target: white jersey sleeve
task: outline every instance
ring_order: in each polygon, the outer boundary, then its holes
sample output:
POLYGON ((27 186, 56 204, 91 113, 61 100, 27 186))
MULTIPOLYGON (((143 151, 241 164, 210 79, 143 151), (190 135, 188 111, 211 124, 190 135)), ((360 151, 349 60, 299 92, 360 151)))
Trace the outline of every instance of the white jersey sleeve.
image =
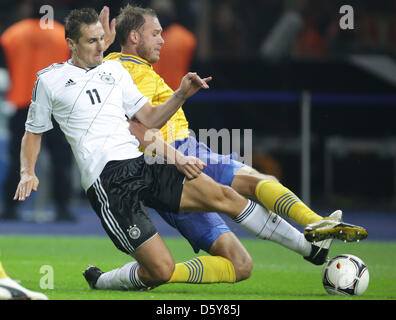
POLYGON ((128 118, 132 118, 136 112, 137 112, 148 102, 148 98, 143 95, 138 89, 129 73, 125 68, 120 65, 122 72, 122 77, 120 81, 121 86, 123 91, 123 106, 125 113, 128 118))
POLYGON ((43 80, 39 76, 35 83, 32 95, 32 99, 29 108, 27 119, 25 125, 25 130, 34 133, 42 133, 50 130, 54 127, 51 120, 52 110, 52 105, 49 92, 43 80))
POLYGON ((138 140, 131 134, 125 116, 132 117, 147 102, 147 98, 138 91, 130 75, 118 61, 107 61, 91 69, 86 69, 73 65, 70 60, 61 64, 54 64, 40 71, 33 92, 28 118, 25 125, 27 131, 35 133, 43 133, 53 127, 51 120, 57 122, 70 145, 80 170, 82 187, 86 190, 93 184, 109 161, 131 159, 141 156, 138 140))

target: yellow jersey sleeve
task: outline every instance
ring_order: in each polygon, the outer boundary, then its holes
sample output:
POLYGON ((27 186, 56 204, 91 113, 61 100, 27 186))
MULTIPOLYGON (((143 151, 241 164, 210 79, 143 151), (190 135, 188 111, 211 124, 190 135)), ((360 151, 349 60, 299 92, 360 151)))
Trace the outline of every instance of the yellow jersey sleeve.
MULTIPOLYGON (((149 72, 136 71, 133 78, 140 92, 145 95, 154 107, 167 101, 173 93, 173 91, 164 81, 161 77, 152 70, 149 72)), ((188 130, 188 123, 182 108, 180 107, 178 110, 160 130, 163 139, 169 143, 186 138, 189 135, 188 130)))
MULTIPOLYGON (((123 65, 130 74, 139 91, 149 99, 149 101, 154 107, 167 101, 174 92, 157 73, 153 70, 152 66, 147 63, 143 64, 137 62, 120 59, 121 55, 120 53, 112 53, 105 58, 104 60, 112 59, 117 60, 123 65)), ((183 110, 180 106, 178 110, 160 130, 162 138, 169 143, 187 138, 189 136, 188 123, 183 110)))

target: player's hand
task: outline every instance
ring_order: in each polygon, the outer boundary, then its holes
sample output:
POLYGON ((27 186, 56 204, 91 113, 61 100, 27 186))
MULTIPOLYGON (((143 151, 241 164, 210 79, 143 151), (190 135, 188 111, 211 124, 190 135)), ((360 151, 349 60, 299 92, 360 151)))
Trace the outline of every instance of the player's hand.
POLYGON ((186 175, 186 177, 190 180, 198 177, 199 176, 206 165, 204 162, 199 159, 195 157, 191 156, 178 155, 177 157, 176 155, 176 161, 175 165, 179 171, 186 175))
POLYGON ((104 51, 106 51, 110 45, 114 42, 116 34, 116 30, 115 27, 116 23, 116 19, 114 18, 112 19, 110 23, 109 24, 109 19, 110 11, 108 7, 104 6, 100 13, 99 18, 99 20, 101 23, 105 33, 104 38, 105 46, 104 51))
POLYGON ((207 77, 202 79, 197 73, 193 72, 188 72, 183 78, 181 84, 179 88, 175 93, 175 94, 183 99, 186 99, 190 97, 195 94, 198 90, 203 89, 209 89, 208 82, 212 80, 212 77, 207 77))
POLYGON ((15 194, 13 200, 23 201, 30 196, 32 190, 36 192, 39 184, 39 179, 34 175, 27 174, 25 173, 26 174, 21 174, 21 178, 19 183, 15 194))

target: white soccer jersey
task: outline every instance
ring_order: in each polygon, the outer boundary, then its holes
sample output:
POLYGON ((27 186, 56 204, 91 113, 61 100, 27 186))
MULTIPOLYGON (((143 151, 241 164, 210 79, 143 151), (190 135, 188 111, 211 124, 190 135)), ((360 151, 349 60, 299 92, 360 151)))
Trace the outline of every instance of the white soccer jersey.
POLYGON ((38 73, 26 123, 26 130, 33 133, 42 133, 52 129, 51 115, 53 115, 70 144, 81 173, 82 186, 86 191, 99 176, 108 161, 135 158, 143 154, 138 150, 139 143, 135 137, 130 134, 129 127, 125 115, 130 118, 149 100, 138 91, 130 75, 119 62, 112 60, 107 61, 96 67, 88 70, 72 65, 70 60, 64 63, 54 64, 38 73))

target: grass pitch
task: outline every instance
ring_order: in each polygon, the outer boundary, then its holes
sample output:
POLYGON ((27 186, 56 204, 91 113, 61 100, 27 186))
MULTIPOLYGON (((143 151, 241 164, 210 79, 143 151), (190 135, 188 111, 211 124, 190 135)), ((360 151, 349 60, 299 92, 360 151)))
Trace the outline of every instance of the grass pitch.
MULTIPOLYGON (((370 284, 364 295, 357 297, 328 295, 321 284, 322 266, 313 266, 298 255, 272 242, 250 239, 241 239, 253 258, 254 266, 252 276, 247 280, 233 284, 167 284, 146 292, 103 291, 91 290, 81 274, 88 264, 93 264, 106 271, 119 267, 132 260, 128 256, 118 251, 107 237, 17 236, 0 236, 1 261, 10 277, 21 281, 22 285, 32 290, 44 292, 52 300, 363 300, 396 300, 396 242, 375 242, 365 241, 358 243, 343 243, 335 240, 331 248, 330 257, 343 253, 348 253, 358 256, 367 264, 370 274, 370 284), (43 286, 51 287, 44 290, 43 286)), ((164 238, 177 263, 196 257, 185 239, 179 238, 164 238)), ((208 255, 201 251, 201 255, 208 255)))

